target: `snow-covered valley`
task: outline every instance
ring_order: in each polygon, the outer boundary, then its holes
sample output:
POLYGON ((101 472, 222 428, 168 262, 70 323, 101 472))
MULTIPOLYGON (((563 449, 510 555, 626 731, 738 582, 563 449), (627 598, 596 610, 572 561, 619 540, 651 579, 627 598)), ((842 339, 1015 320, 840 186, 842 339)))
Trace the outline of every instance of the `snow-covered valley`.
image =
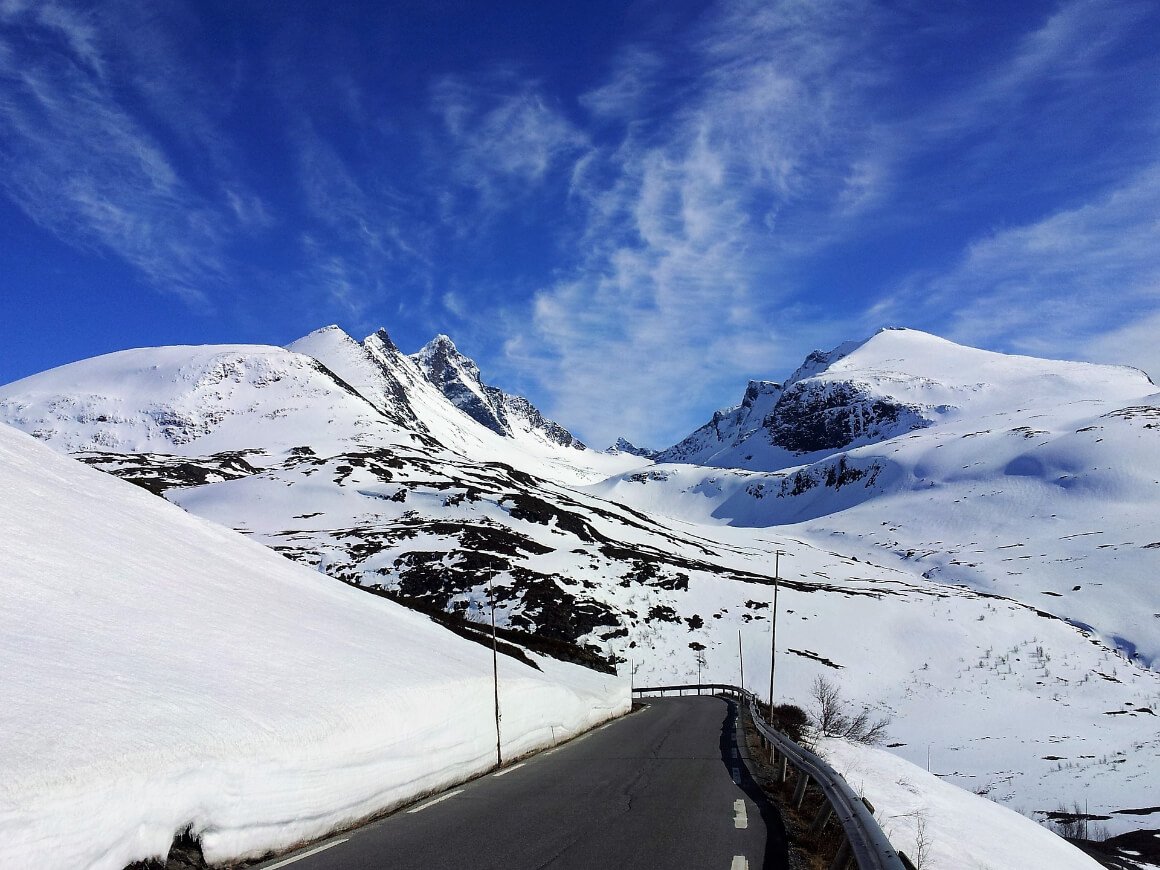
MULTIPOLYGON (((622 702, 628 683, 691 681, 703 654, 703 679, 737 683, 743 651, 746 686, 768 692, 773 553, 781 555, 776 696, 808 706, 809 686, 820 673, 838 682, 848 697, 892 716, 892 751, 958 785, 1034 815, 1082 802, 1114 832, 1152 826, 1137 810, 1159 806, 1160 610, 1156 593, 1160 395, 1140 371, 990 354, 909 330, 890 330, 809 358, 785 383, 754 382, 744 400, 653 460, 625 449, 603 453, 585 447, 525 401, 483 384, 476 366, 441 340, 408 357, 381 331, 359 343, 332 326, 281 348, 245 346, 143 349, 82 361, 0 388, 0 418, 63 453, 141 485, 193 514, 251 538, 236 544, 314 595, 335 596, 333 620, 419 619, 338 581, 478 620, 493 579, 500 623, 553 639, 584 644, 620 664, 620 682, 551 662, 543 673, 560 682, 562 718, 580 725, 584 703, 606 715, 622 702), (315 570, 288 565, 255 541, 315 570)), ((410 656, 410 637, 392 636, 389 650, 349 631, 351 650, 327 650, 328 661, 410 656)), ((312 608, 294 592, 238 609, 230 619, 293 620, 277 608, 312 608)), ((232 622, 205 618, 180 629, 200 657, 202 644, 243 630, 232 622)), ((236 540, 116 481, 101 481, 208 533, 236 540)), ((197 609, 164 597, 194 587, 177 581, 150 606, 191 616, 197 609)), ((144 559, 136 584, 182 574, 144 559)), ((42 590, 48 566, 10 582, 42 590)), ((480 648, 464 643, 462 668, 475 673, 480 648)), ((37 446, 4 430, 14 452, 37 446)), ((24 491, 38 491, 29 459, 24 491)), ((318 691, 342 692, 343 674, 318 691)), ((80 594, 94 586, 69 573, 80 594)), ((217 592, 234 594, 223 573, 217 592)))

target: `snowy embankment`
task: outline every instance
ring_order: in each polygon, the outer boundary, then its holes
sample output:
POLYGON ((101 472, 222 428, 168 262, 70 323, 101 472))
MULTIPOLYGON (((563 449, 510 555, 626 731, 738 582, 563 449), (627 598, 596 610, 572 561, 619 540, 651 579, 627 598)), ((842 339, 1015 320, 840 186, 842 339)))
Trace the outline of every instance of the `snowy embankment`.
POLYGON ((893 845, 908 856, 920 870, 1098 870, 1099 864, 1063 839, 1019 813, 953 785, 885 750, 825 737, 818 742, 818 751, 875 809, 875 815, 893 845))
MULTIPOLYGON (((189 828, 212 863, 281 849, 482 772, 495 763, 491 650, 456 637, 412 611, 342 585, 144 492, 65 458, 9 427, 0 425, 0 699, 0 867, 119 868, 134 860, 165 854, 176 833, 189 828)), ((537 657, 541 672, 501 655, 500 678, 504 754, 507 758, 552 743, 629 709, 627 681, 537 657)))

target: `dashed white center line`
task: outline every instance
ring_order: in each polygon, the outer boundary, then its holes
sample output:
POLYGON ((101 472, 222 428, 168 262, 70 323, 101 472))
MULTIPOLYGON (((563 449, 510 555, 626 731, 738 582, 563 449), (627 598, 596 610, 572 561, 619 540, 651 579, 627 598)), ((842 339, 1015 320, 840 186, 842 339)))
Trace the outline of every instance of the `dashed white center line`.
POLYGON ((747 859, 743 856, 734 856, 731 865, 730 870, 748 870, 749 867, 747 859))
POLYGON ((451 798, 463 792, 461 788, 436 798, 406 811, 409 814, 416 813, 441 802, 451 798))
POLYGON ((332 841, 275 864, 267 866, 264 870, 275 870, 289 865, 303 859, 319 853, 342 843, 347 842, 347 838, 332 841))
POLYGON ((744 800, 739 799, 734 801, 735 821, 735 828, 740 829, 746 829, 748 824, 746 807, 744 800))
POLYGON ((524 766, 526 762, 522 762, 515 765, 495 773, 492 777, 501 777, 524 766))

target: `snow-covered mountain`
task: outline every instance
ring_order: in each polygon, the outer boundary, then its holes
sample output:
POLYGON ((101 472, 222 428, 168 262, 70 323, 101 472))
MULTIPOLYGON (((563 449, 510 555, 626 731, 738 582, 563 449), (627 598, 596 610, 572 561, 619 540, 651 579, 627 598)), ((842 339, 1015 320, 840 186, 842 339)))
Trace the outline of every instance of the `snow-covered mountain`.
POLYGON ((1016 598, 1090 629, 1146 664, 1160 660, 1160 617, 1155 617, 1153 578, 1158 565, 1151 517, 1160 494, 1160 456, 1154 434, 1160 396, 1145 374, 1134 369, 1010 356, 967 348, 912 330, 884 330, 862 345, 846 345, 831 354, 815 354, 793 376, 761 428, 710 458, 714 464, 765 464, 778 469, 769 473, 658 465, 649 476, 621 475, 594 487, 593 492, 646 509, 700 522, 714 519, 744 526, 787 526, 841 540, 843 550, 863 558, 890 559, 924 576, 1016 598), (845 433, 817 450, 791 456, 773 442, 795 416, 804 430, 845 433), (881 407, 895 408, 896 435, 864 425, 881 407), (844 397, 831 407, 800 396, 844 397))
POLYGON ((71 364, 18 381, 0 391, 0 417, 64 452, 105 451, 120 453, 152 452, 190 456, 207 456, 224 452, 249 451, 253 458, 276 456, 300 444, 301 432, 307 432, 323 450, 341 450, 376 432, 399 431, 374 405, 312 357, 269 346, 228 346, 132 349, 71 364))
POLYGON ((585 450, 586 446, 560 425, 544 417, 525 397, 508 394, 496 387, 485 384, 474 361, 460 353, 448 335, 439 334, 412 357, 426 377, 451 403, 476 421, 498 434, 519 439, 532 438, 562 447, 585 450))
POLYGON ((466 414, 381 332, 359 344, 332 327, 281 348, 167 348, 88 360, 0 388, 0 417, 101 468, 148 486, 171 501, 345 582, 471 617, 479 611, 489 575, 495 577, 501 621, 551 640, 577 641, 634 666, 636 682, 689 680, 703 651, 711 678, 736 682, 740 630, 750 687, 768 686, 770 576, 773 550, 782 550, 779 695, 804 702, 816 674, 838 678, 850 696, 896 714, 896 751, 919 762, 929 749, 949 779, 1029 810, 1051 811, 1082 793, 1124 830, 1134 817, 1113 813, 1159 804, 1144 773, 1160 759, 1154 714, 1160 689, 1157 673, 1124 656, 1131 642, 1147 656, 1157 637, 1146 525, 1156 503, 1147 398, 1156 388, 1134 371, 989 354, 911 331, 889 331, 811 358, 782 386, 756 381, 739 408, 721 415, 719 432, 685 454, 715 466, 653 462, 626 452, 608 454, 498 433, 466 414), (1082 533, 1096 517, 1115 546, 1101 549, 1082 533), (1019 541, 1039 558, 1007 563, 1019 541), (166 430, 157 415, 195 420, 166 430), (229 377, 217 377, 223 357, 236 363, 229 377), (1059 481, 1064 459, 1076 484, 1059 481), (1064 585, 1065 569, 1084 578, 1064 585))
POLYGON ((814 351, 784 384, 762 381, 750 382, 740 406, 717 412, 707 424, 657 457, 661 461, 769 471, 796 466, 844 450, 887 440, 934 425, 965 418, 981 419, 995 414, 1026 417, 1084 401, 1118 401, 1156 391, 1144 373, 1134 369, 1013 356, 964 347, 918 330, 887 328, 863 342, 847 342, 830 352, 814 351))
MULTIPOLYGON (((259 857, 468 778, 495 765, 491 646, 471 643, 407 608, 350 588, 53 451, 5 424, 0 427, 0 659, 0 770, 0 866, 8 868, 119 870, 132 862, 164 856, 178 833, 195 837, 211 863, 259 857)), ((500 655, 502 738, 509 757, 552 743, 629 708, 627 681, 527 652, 520 659, 500 655)))
POLYGON ((640 457, 644 459, 653 460, 659 455, 659 451, 654 450, 637 446, 623 437, 619 437, 615 443, 605 450, 606 453, 613 454, 626 454, 640 457))
MULTIPOLYGON (((782 394, 782 385, 771 381, 750 381, 741 403, 734 407, 717 411, 709 421, 677 444, 663 451, 657 452, 652 458, 658 462, 674 462, 704 465, 714 465, 744 449, 744 445, 766 427, 766 419, 770 416, 782 394)), ((743 462, 753 462, 753 455, 744 455, 743 462)))
POLYGON ((475 363, 459 353, 448 338, 440 336, 415 355, 403 355, 383 328, 359 343, 335 326, 328 326, 289 344, 288 349, 312 356, 368 400, 403 431, 429 436, 438 444, 471 458, 505 463, 563 482, 591 482, 634 465, 630 458, 614 457, 588 450, 566 430, 541 415, 527 400, 484 384, 475 363))

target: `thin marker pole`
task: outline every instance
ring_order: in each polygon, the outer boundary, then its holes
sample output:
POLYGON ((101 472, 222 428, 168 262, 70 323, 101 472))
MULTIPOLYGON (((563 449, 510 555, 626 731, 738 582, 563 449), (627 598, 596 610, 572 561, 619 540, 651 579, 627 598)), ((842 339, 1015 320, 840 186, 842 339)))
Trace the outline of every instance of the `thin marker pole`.
POLYGON ((744 669, 744 663, 741 632, 739 628, 738 633, 738 642, 740 666, 740 670, 741 684, 740 688, 744 691, 745 690, 744 669))
POLYGON ((488 591, 490 603, 493 647, 493 670, 494 704, 497 744, 497 764, 502 766, 502 754, 500 724, 501 717, 498 684, 498 659, 495 614, 495 602, 492 582, 494 571, 489 574, 488 583, 488 591))
POLYGON ((772 619, 769 703, 769 717, 772 722, 774 700, 774 683, 776 656, 776 626, 778 611, 779 571, 779 557, 786 552, 779 549, 775 551, 775 566, 774 589, 772 619))

